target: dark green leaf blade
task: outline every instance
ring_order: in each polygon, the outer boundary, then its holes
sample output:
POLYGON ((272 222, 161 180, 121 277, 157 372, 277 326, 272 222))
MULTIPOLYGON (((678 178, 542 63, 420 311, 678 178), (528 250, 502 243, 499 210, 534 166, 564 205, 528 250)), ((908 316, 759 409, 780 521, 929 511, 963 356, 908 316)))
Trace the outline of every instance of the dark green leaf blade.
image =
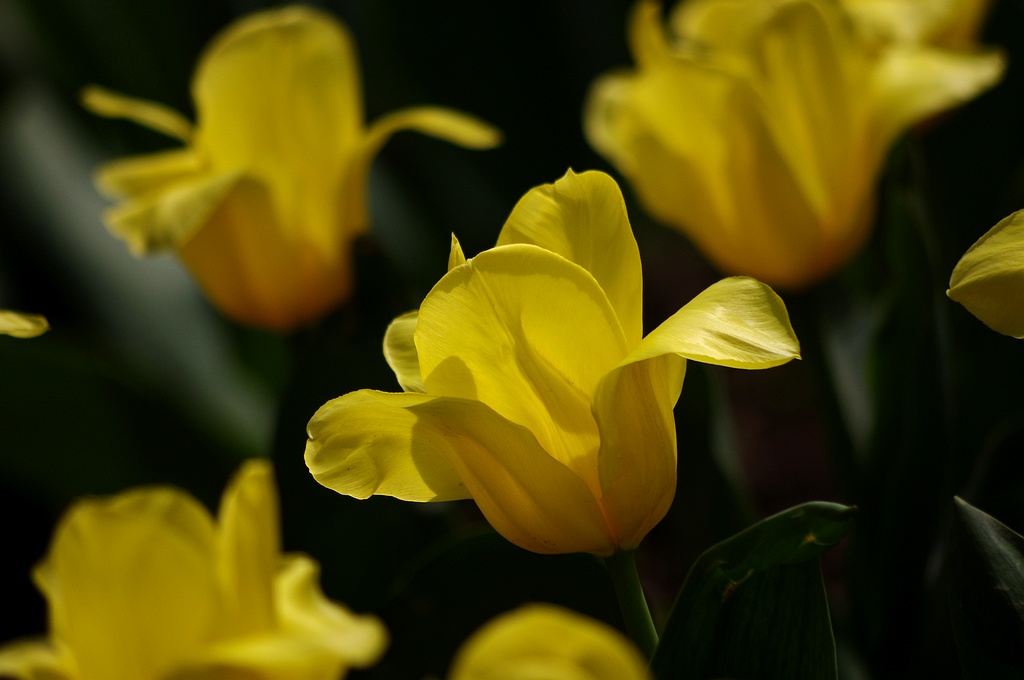
POLYGON ((818 557, 846 535, 856 508, 831 503, 815 502, 798 506, 767 518, 704 552, 693 565, 675 603, 651 666, 660 680, 737 677, 755 680, 781 678, 819 680, 836 675, 834 643, 818 557))
POLYGON ((954 520, 951 559, 950 606, 954 632, 964 679, 998 680, 1002 678, 1020 678, 1024 673, 1024 538, 995 519, 959 498, 955 498, 956 511, 954 520))

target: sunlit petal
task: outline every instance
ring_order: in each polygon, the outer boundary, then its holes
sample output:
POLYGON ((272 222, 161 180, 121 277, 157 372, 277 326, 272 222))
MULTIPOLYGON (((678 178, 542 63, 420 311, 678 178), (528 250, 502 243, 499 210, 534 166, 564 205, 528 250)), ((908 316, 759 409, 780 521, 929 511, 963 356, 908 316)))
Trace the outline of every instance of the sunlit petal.
POLYGON ((642 337, 642 273, 639 251, 628 220, 621 192, 613 179, 604 173, 591 171, 578 174, 571 171, 554 183, 536 187, 523 196, 512 211, 498 238, 497 246, 521 243, 536 245, 558 254, 584 268, 594 277, 607 296, 618 317, 628 346, 633 347, 642 337))
POLYGON ((627 361, 638 361, 670 353, 701 362, 738 368, 765 368, 779 365, 799 357, 799 346, 783 302, 768 286, 747 277, 731 277, 713 284, 650 333, 630 355, 627 361))
POLYGON ((973 244, 957 264, 952 274, 948 294, 950 298, 962 304, 975 316, 995 331, 1018 338, 1024 337, 1024 212, 1017 212, 1004 219, 973 244))

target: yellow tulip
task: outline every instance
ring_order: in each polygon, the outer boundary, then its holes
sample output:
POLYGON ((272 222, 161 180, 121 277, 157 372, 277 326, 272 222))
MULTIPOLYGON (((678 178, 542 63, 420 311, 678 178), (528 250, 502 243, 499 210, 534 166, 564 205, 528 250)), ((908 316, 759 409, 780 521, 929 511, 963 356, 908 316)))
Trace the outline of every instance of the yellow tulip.
POLYGON ((422 107, 393 112, 364 128, 358 60, 347 29, 328 14, 308 7, 294 6, 254 13, 231 25, 211 42, 199 61, 191 86, 198 122, 195 129, 181 114, 155 103, 134 99, 94 87, 84 91, 83 104, 99 115, 126 118, 183 141, 185 148, 114 161, 101 168, 96 181, 102 191, 124 202, 106 213, 107 225, 137 254, 173 249, 192 272, 212 302, 227 315, 245 324, 285 331, 315 320, 349 297, 352 289, 351 244, 369 225, 366 197, 368 170, 373 157, 393 133, 410 128, 476 149, 496 146, 501 134, 477 119, 442 108, 422 107))
POLYGON ((879 43, 858 30, 840 4, 826 0, 694 0, 682 3, 670 18, 671 36, 666 34, 656 2, 642 0, 632 15, 629 38, 637 69, 605 75, 594 84, 585 108, 584 123, 589 142, 622 172, 652 215, 687 234, 715 265, 725 272, 753 276, 770 284, 795 290, 813 284, 840 266, 860 248, 869 232, 875 212, 875 185, 885 156, 894 139, 913 124, 968 100, 998 81, 1004 64, 999 54, 954 52, 910 42, 879 43))
POLYGON ((458 652, 449 675, 449 680, 648 680, 652 677, 641 654, 622 634, 607 625, 553 605, 535 604, 522 607, 492 620, 471 636, 458 652))
POLYGON ((320 484, 357 499, 382 494, 410 501, 441 501, 472 498, 493 527, 512 543, 539 553, 587 552, 604 556, 635 547, 669 509, 676 484, 676 447, 673 408, 680 394, 687 359, 741 368, 767 368, 798 357, 798 347, 783 302, 767 287, 749 278, 728 278, 708 288, 644 338, 642 334, 642 278, 640 258, 617 184, 602 172, 570 173, 559 181, 530 190, 515 206, 494 247, 467 261, 454 240, 449 270, 424 299, 419 311, 397 317, 386 333, 383 352, 405 392, 400 394, 361 390, 332 400, 319 409, 308 424, 307 465, 320 484))
POLYGON ((950 298, 962 304, 975 316, 996 332, 1024 339, 1024 211, 1019 211, 1002 220, 972 245, 954 268, 947 293, 950 298))
POLYGON ((178 489, 162 487, 135 489, 110 498, 80 500, 61 519, 47 556, 32 574, 49 605, 49 639, 16 642, 0 649, 0 676, 23 679, 104 680, 158 680, 170 678, 262 678, 266 680, 335 680, 351 668, 374 664, 386 645, 386 631, 376 618, 355 615, 323 597, 318 585, 318 564, 308 556, 280 554, 277 499, 269 463, 256 459, 245 464, 224 494, 216 522, 199 502, 178 489))
POLYGON ((35 337, 49 330, 49 325, 45 317, 37 315, 27 314, 0 309, 0 335, 6 335, 19 338, 28 338, 35 337))

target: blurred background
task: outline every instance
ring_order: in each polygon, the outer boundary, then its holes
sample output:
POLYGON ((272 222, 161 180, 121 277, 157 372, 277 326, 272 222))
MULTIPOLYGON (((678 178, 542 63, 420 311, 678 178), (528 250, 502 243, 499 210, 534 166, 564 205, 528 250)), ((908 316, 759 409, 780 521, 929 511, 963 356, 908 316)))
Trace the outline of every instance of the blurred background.
MULTIPOLYGON (((442 677, 457 645, 483 621, 526 600, 554 601, 620 626, 614 597, 600 562, 587 556, 543 557, 524 552, 491 533, 471 502, 422 506, 378 498, 356 502, 315 484, 302 463, 306 421, 323 402, 357 388, 399 389, 380 351, 384 329, 393 316, 414 308, 445 270, 452 231, 469 256, 491 246, 517 199, 531 187, 556 180, 568 169, 615 171, 585 143, 580 125, 584 95, 598 74, 631 64, 624 33, 630 2, 563 0, 535 3, 357 1, 312 3, 332 11, 351 28, 361 59, 367 120, 410 105, 435 104, 471 113, 503 129, 505 144, 493 151, 471 151, 415 134, 399 133, 377 157, 370 180, 373 232, 358 245, 356 298, 313 328, 286 337, 242 328, 217 315, 172 255, 136 260, 100 221, 106 203, 93 188, 91 174, 105 159, 171 147, 175 142, 133 124, 94 117, 78 105, 79 89, 91 83, 164 103, 193 116, 188 84, 197 57, 208 40, 236 17, 276 3, 235 0, 3 0, 0 17, 0 307, 47 315, 53 330, 31 341, 0 338, 0 506, 5 522, 0 576, 0 641, 45 631, 45 605, 28 578, 62 510, 76 497, 156 483, 180 485, 213 508, 229 476, 245 456, 272 456, 281 488, 285 548, 308 552, 322 562, 324 590, 332 598, 384 617, 393 638, 382 665, 352 677, 442 677)), ((945 606, 945 539, 952 496, 957 493, 1015 529, 1024 530, 1024 345, 991 331, 944 295, 950 273, 964 250, 995 223, 1024 205, 1024 1, 996 0, 981 41, 1005 50, 1009 66, 1002 83, 978 99, 914 130, 896 146, 881 181, 878 227, 862 255, 830 280, 796 296, 781 291, 804 349, 804 360, 770 371, 745 373, 690 364, 677 412, 680 481, 674 507, 637 554, 656 620, 665 616, 691 562, 706 548, 768 514, 806 500, 835 500, 861 508, 852 536, 827 556, 825 567, 843 678, 959 677, 945 606)), ((649 331, 719 276, 681 235, 651 220, 622 183, 645 269, 645 325, 649 331)))

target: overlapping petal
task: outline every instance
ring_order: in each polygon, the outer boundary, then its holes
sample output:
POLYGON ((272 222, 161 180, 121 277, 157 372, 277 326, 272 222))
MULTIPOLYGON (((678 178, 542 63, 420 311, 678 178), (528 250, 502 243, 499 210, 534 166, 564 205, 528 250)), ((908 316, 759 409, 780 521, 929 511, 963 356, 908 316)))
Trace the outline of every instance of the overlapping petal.
POLYGON ((962 304, 975 316, 997 332, 1017 338, 1024 338, 1024 211, 1019 211, 1002 220, 972 245, 954 268, 947 293, 950 298, 962 304))

